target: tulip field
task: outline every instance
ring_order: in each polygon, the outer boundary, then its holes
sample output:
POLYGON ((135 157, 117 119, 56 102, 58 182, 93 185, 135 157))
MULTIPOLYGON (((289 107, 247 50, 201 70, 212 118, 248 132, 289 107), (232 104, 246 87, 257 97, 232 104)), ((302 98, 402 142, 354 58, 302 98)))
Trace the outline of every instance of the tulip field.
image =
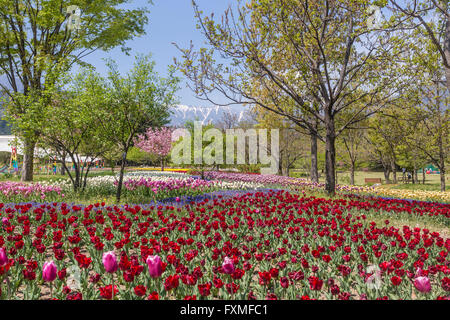
MULTIPOLYGON (((66 201, 70 192, 65 181, 39 185, 2 185, 0 209, 0 299, 80 299, 87 300, 110 299, 129 300, 186 299, 304 300, 315 299, 365 300, 374 299, 450 299, 450 238, 448 232, 450 224, 450 204, 445 202, 430 202, 383 198, 366 190, 341 186, 335 198, 320 197, 311 193, 315 186, 305 180, 273 176, 237 175, 209 172, 205 180, 182 173, 147 173, 143 171, 126 175, 124 193, 127 199, 141 199, 141 203, 113 204, 99 200, 87 205, 66 201), (400 219, 443 227, 438 232, 432 228, 393 224, 400 219)), ((114 177, 101 177, 89 182, 88 192, 99 198, 114 190, 114 177)))

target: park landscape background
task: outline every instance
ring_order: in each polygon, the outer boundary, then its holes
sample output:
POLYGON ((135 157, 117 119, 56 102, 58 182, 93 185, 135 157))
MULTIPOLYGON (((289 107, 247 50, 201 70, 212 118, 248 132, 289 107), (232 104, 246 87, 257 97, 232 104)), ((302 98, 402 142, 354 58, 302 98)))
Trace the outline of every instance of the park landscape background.
MULTIPOLYGON (((11 144, 18 148, 17 156, 8 151, 0 151, 0 218, 0 298, 10 299, 449 299, 450 286, 450 195, 447 171, 450 157, 449 67, 450 10, 446 1, 296 1, 235 1, 221 5, 194 1, 186 15, 193 27, 182 39, 170 38, 171 26, 156 39, 172 47, 173 55, 163 45, 144 50, 149 25, 165 16, 154 17, 151 10, 168 10, 167 5, 124 1, 80 1, 69 11, 70 2, 57 0, 44 2, 0 1, 0 59, 3 117, 1 128, 15 136, 11 144), (202 121, 204 131, 214 128, 223 134, 228 129, 279 129, 278 175, 261 175, 261 163, 252 163, 246 154, 246 164, 199 163, 180 166, 173 163, 170 151, 186 138, 195 144, 194 121, 202 121), (173 140, 173 131, 182 127, 192 134, 173 140), (161 54, 173 60, 160 67, 161 54), (89 60, 89 56, 101 56, 104 61, 89 60), (121 57, 118 49, 134 55, 121 57)), ((218 155, 210 146, 225 146, 221 138, 200 141, 203 154, 218 155)))

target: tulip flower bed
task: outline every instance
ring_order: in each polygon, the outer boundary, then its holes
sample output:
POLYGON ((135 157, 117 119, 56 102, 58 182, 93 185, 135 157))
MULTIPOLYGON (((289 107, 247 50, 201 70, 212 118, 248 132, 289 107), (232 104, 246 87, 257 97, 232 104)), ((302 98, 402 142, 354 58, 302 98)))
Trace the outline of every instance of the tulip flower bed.
MULTIPOLYGON (((194 176, 187 175, 179 172, 164 172, 150 171, 138 172, 135 171, 126 173, 124 177, 124 186, 122 190, 122 198, 128 203, 148 203, 170 198, 187 196, 188 197, 195 197, 204 193, 211 192, 217 190, 254 190, 265 188, 266 184, 253 182, 212 180, 206 181, 194 176)), ((69 179, 61 179, 43 182, 47 188, 57 188, 63 190, 66 195, 66 200, 72 200, 76 201, 80 199, 95 201, 109 197, 114 196, 116 192, 118 177, 114 176, 100 176, 88 178, 86 188, 82 194, 74 194, 72 190, 72 185, 69 179)), ((4 198, 5 203, 12 200, 4 198)))
POLYGON ((5 182, 0 182, 0 201, 5 202, 13 202, 36 201, 43 201, 45 200, 50 201, 61 200, 64 196, 60 187, 56 186, 46 185, 37 183, 31 184, 16 182, 7 181, 5 182))
POLYGON ((124 182, 124 196, 131 201, 139 201, 140 200, 147 201, 152 198, 154 202, 167 198, 182 196, 194 196, 199 195, 216 190, 217 188, 213 182, 193 178, 181 179, 154 180, 150 178, 141 178, 139 179, 129 179, 124 182))
POLYGON ((184 173, 188 172, 188 169, 178 168, 164 168, 163 172, 160 167, 148 167, 144 168, 138 167, 136 167, 132 169, 140 172, 151 171, 149 172, 159 171, 163 173, 167 172, 178 173, 184 173))
MULTIPOLYGON (((293 191, 313 190, 324 190, 325 184, 323 183, 315 183, 307 179, 301 178, 292 178, 283 176, 271 175, 262 175, 242 173, 223 172, 215 171, 205 172, 205 178, 215 180, 254 183, 259 183, 268 186, 275 186, 287 188, 293 191)), ((392 197, 404 199, 412 199, 428 201, 437 201, 446 203, 450 203, 450 192, 415 190, 407 190, 387 188, 382 186, 376 187, 341 185, 336 185, 336 191, 338 194, 353 193, 392 197)))
MULTIPOLYGON (((262 184, 269 186, 287 187, 293 190, 324 190, 325 184, 323 183, 316 183, 304 178, 297 178, 275 175, 264 175, 244 173, 223 172, 215 171, 209 171, 204 173, 205 178, 215 180, 242 182, 262 184)), ((372 187, 349 186, 345 185, 337 185, 335 189, 339 192, 370 192, 375 189, 372 187)))
POLYGON ((446 203, 450 203, 450 191, 438 191, 416 190, 408 190, 387 188, 383 187, 375 188, 372 193, 381 196, 398 198, 405 199, 413 199, 427 201, 437 201, 446 203))
MULTIPOLYGON (((164 205, 108 206, 103 203, 81 206, 59 203, 31 204, 0 204, 2 223, 0 238, 0 256, 1 298, 6 299, 188 299, 442 299, 450 297, 450 270, 449 261, 450 239, 425 229, 407 227, 395 228, 388 222, 380 228, 368 219, 368 215, 388 212, 409 214, 408 206, 380 200, 376 203, 354 199, 329 200, 296 195, 283 191, 265 191, 209 198, 178 206, 164 205)), ((439 214, 448 218, 448 207, 437 206, 439 214)), ((430 206, 422 209, 424 213, 434 208, 430 206)), ((413 211, 420 205, 416 204, 409 208, 413 211)))

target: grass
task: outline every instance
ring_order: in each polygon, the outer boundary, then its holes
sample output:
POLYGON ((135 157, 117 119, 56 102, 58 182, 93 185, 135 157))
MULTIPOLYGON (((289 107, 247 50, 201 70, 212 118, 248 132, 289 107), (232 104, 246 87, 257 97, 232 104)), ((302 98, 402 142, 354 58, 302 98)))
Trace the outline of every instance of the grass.
MULTIPOLYGON (((425 184, 422 184, 422 174, 419 175, 420 184, 404 183, 401 182, 397 184, 386 184, 383 172, 373 172, 355 171, 355 185, 361 186, 368 185, 364 181, 365 178, 381 178, 383 185, 389 188, 415 190, 440 191, 440 175, 436 174, 426 174, 425 184)), ((350 171, 343 172, 339 171, 338 176, 338 184, 350 184, 350 171)), ((450 178, 448 175, 446 178, 446 191, 450 191, 450 178)), ((292 170, 291 176, 296 176, 300 177, 301 171, 292 170)), ((322 173, 318 181, 324 183, 325 181, 325 175, 322 173)), ((398 178, 402 176, 402 172, 398 172, 397 175, 398 178)), ((392 173, 391 178, 392 180, 392 173)))

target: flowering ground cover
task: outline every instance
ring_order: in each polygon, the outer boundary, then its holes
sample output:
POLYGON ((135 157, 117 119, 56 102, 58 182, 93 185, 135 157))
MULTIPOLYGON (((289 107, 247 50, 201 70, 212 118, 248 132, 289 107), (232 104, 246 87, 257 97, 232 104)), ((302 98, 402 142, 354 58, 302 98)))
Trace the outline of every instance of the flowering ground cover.
POLYGON ((0 251, 1 297, 9 299, 36 299, 40 298, 75 299, 341 299, 444 299, 450 296, 450 268, 449 261, 450 239, 430 230, 405 226, 398 228, 391 225, 389 221, 379 228, 369 217, 378 214, 423 214, 424 219, 449 219, 449 207, 441 204, 410 204, 380 199, 326 199, 300 196, 283 190, 265 190, 245 193, 227 191, 212 198, 199 199, 176 206, 160 204, 109 206, 104 203, 97 203, 87 206, 62 203, 42 203, 1 204, 2 232, 0 238, 0 251))
MULTIPOLYGON (((304 178, 294 178, 285 176, 271 175, 265 175, 242 173, 225 172, 213 171, 205 172, 205 178, 215 180, 233 181, 237 182, 238 181, 250 183, 256 183, 263 184, 267 186, 276 186, 287 187, 296 190, 303 190, 307 189, 312 190, 323 190, 325 185, 324 183, 316 183, 304 178)), ((364 187, 354 186, 338 185, 336 189, 339 192, 367 192, 373 190, 373 187, 364 187)))
POLYGON ((125 192, 124 195, 131 201, 138 201, 142 198, 142 201, 148 201, 148 199, 153 199, 153 201, 161 200, 167 198, 181 196, 193 196, 200 195, 206 192, 216 190, 217 186, 212 182, 199 179, 190 178, 184 179, 173 179, 173 178, 162 180, 155 180, 151 178, 141 178, 139 179, 131 178, 124 181, 124 188, 125 192))
MULTIPOLYGON (((248 183, 260 183, 269 186, 278 186, 288 188, 295 191, 312 190, 324 191, 325 183, 316 183, 304 178, 295 178, 273 175, 263 175, 239 173, 225 172, 211 171, 204 174, 209 179, 219 179, 223 181, 240 181, 248 183)), ((359 186, 337 185, 336 190, 338 194, 352 193, 373 195, 406 199, 410 199, 436 201, 450 203, 450 192, 418 190, 414 190, 394 189, 383 186, 359 186)))
POLYGON ((161 168, 155 167, 136 167, 132 170, 143 172, 150 171, 154 171, 169 172, 173 172, 177 173, 177 172, 181 173, 185 173, 189 170, 188 169, 178 168, 164 168, 164 170, 162 171, 161 168))
MULTIPOLYGON (((191 196, 191 197, 218 190, 254 190, 265 188, 266 184, 260 182, 234 181, 217 179, 204 181, 198 176, 188 175, 182 172, 158 171, 133 171, 125 173, 124 180, 124 187, 122 190, 122 196, 125 203, 148 203, 168 198, 174 197, 191 196)), ((52 195, 51 201, 75 201, 81 199, 93 202, 110 197, 115 195, 118 178, 117 176, 98 176, 87 178, 86 189, 81 193, 73 193, 71 181, 68 179, 57 179, 40 182, 40 184, 33 184, 23 185, 33 189, 57 190, 61 195, 59 198, 52 195), (62 194, 66 195, 63 199, 62 194)), ((14 202, 37 201, 43 200, 40 194, 35 193, 25 194, 19 190, 14 192, 14 186, 8 188, 13 191, 4 194, 1 200, 5 202, 14 202)), ((19 188, 24 188, 21 184, 19 188)))
POLYGON ((398 198, 405 199, 431 201, 437 201, 441 202, 450 203, 450 191, 439 191, 417 190, 413 190, 397 189, 382 187, 374 188, 372 193, 380 196, 398 198))
POLYGON ((33 184, 30 184, 18 182, 7 181, 5 182, 0 182, 0 201, 5 201, 18 202, 30 200, 52 201, 63 198, 64 194, 59 186, 55 186, 37 183, 33 184))

